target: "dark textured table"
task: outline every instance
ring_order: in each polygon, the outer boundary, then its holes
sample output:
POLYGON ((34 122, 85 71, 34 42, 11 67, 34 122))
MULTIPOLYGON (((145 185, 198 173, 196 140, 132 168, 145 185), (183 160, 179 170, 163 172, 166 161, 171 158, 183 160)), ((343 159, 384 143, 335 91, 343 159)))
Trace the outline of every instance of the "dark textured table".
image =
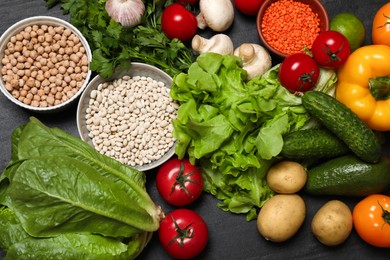
MULTIPOLYGON (((390 249, 382 249, 373 247, 365 243, 359 238, 354 230, 351 235, 345 243, 336 247, 326 247, 319 243, 311 233, 310 228, 311 219, 320 206, 331 198, 324 197, 318 198, 309 197, 302 194, 307 206, 307 216, 302 227, 294 237, 287 242, 279 243, 268 242, 259 235, 256 226, 256 221, 247 222, 244 215, 237 215, 221 211, 217 206, 218 201, 209 194, 204 194, 191 208, 199 213, 208 224, 210 237, 206 250, 198 259, 298 259, 302 260, 309 259, 390 259, 390 249)), ((66 111, 52 115, 34 114, 15 105, 6 99, 1 93, 0 96, 0 173, 11 158, 11 134, 14 128, 27 122, 29 117, 33 115, 51 127, 58 127, 78 137, 76 122, 76 104, 66 111)), ((21 19, 37 15, 50 15, 67 20, 58 6, 47 11, 44 0, 2 0, 2 5, 0 9, 0 35, 10 26, 21 19)), ((362 1, 344 0, 322 0, 331 18, 336 14, 342 12, 351 12, 357 15, 365 24, 367 31, 365 44, 370 44, 371 22, 377 9, 388 1, 382 0, 368 0, 362 1)), ((234 23, 227 33, 231 37, 236 47, 243 42, 260 43, 255 24, 255 18, 236 13, 234 23)), ((140 256, 140 259, 169 259, 169 257, 163 250, 155 234, 150 243, 140 256)), ((161 200, 155 187, 154 178, 155 172, 146 172, 148 179, 148 189, 155 202, 162 205, 167 213, 172 209, 161 200)), ((342 199, 352 208, 357 201, 357 199, 342 199)), ((212 32, 206 31, 205 36, 211 36, 212 32)), ((274 64, 281 61, 273 57, 274 64)))

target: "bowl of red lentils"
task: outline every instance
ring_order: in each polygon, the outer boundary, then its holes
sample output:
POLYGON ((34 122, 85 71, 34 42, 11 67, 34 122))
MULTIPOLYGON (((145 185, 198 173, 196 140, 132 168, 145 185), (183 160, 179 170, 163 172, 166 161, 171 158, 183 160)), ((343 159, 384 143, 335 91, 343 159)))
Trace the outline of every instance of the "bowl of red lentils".
POLYGON ((173 131, 173 121, 177 116, 178 104, 170 96, 170 88, 172 84, 172 77, 155 66, 143 63, 133 62, 128 70, 118 70, 112 77, 107 79, 97 75, 90 82, 80 98, 77 110, 77 124, 80 137, 102 154, 106 155, 124 164, 142 171, 150 170, 159 166, 173 156, 175 152, 175 141, 172 135, 173 131))
POLYGON ((313 41, 320 32, 329 30, 329 18, 326 9, 319 0, 265 0, 258 13, 256 22, 259 36, 265 47, 275 54, 283 58, 291 54, 310 51, 313 41))
POLYGON ((19 106, 35 112, 50 113, 63 110, 74 104, 87 85, 91 74, 89 66, 92 56, 88 43, 81 33, 71 24, 61 19, 48 16, 34 16, 17 22, 5 31, 0 38, 0 90, 10 101, 19 106))

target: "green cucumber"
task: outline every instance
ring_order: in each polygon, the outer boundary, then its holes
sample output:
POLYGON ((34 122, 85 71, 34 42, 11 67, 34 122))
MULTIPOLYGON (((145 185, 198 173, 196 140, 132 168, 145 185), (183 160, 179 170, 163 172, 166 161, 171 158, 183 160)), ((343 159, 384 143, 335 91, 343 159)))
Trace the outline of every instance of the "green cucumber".
POLYGON ((325 162, 308 170, 308 178, 304 190, 311 195, 325 195, 348 196, 367 196, 371 194, 383 192, 390 187, 390 162, 389 158, 385 156, 381 157, 380 161, 376 163, 368 163, 363 161, 354 155, 346 155, 325 162))
POLYGON ((325 93, 318 91, 307 91, 302 97, 302 103, 307 112, 323 124, 328 129, 345 143, 355 155, 364 161, 373 163, 378 161, 382 154, 380 142, 374 132, 349 108, 335 98, 325 93))
POLYGON ((323 128, 313 128, 311 129, 307 129, 295 131, 288 134, 283 137, 283 142, 284 142, 281 153, 282 156, 291 159, 328 159, 337 157, 351 152, 347 145, 336 136, 328 130, 323 128))

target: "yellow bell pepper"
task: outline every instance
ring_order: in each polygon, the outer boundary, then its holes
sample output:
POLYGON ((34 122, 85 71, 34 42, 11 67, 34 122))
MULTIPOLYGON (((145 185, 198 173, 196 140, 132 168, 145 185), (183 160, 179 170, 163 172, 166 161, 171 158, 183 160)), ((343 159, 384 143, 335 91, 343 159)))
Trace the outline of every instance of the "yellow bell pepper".
POLYGON ((390 130, 390 46, 384 45, 368 45, 359 48, 350 54, 345 64, 337 71, 338 81, 336 88, 336 98, 343 103, 359 116, 371 129, 379 131, 386 131, 390 130))

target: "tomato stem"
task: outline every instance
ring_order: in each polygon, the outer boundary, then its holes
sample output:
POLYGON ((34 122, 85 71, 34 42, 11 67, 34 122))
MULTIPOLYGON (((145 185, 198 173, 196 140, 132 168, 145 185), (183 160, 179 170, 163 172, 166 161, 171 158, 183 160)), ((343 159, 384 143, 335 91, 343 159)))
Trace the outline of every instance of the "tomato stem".
POLYGON ((390 18, 390 16, 388 16, 385 14, 382 15, 387 19, 385 23, 382 25, 377 27, 377 29, 384 27, 389 24, 390 24, 390 22, 388 21, 390 18))
POLYGON ((386 100, 390 98, 390 77, 386 76, 384 77, 370 78, 369 81, 369 88, 372 95, 376 100, 386 100))
POLYGON ((298 89, 299 93, 304 87, 305 83, 308 83, 313 84, 312 77, 312 76, 315 72, 313 69, 311 72, 302 74, 299 79, 301 80, 299 81, 303 81, 302 82, 298 89))
POLYGON ((322 48, 325 53, 326 53, 329 58, 329 61, 327 62, 332 62, 339 61, 341 60, 339 56, 338 55, 339 52, 343 49, 344 43, 342 43, 339 49, 335 52, 332 51, 330 47, 326 44, 325 45, 326 49, 324 48, 322 48))
POLYGON ((382 211, 382 218, 384 219, 384 223, 383 223, 382 228, 383 230, 383 226, 387 224, 390 225, 390 212, 384 209, 382 205, 381 205, 379 201, 378 200, 378 205, 381 207, 382 211))
POLYGON ((180 228, 175 219, 171 215, 172 219, 172 220, 176 228, 177 235, 169 241, 168 245, 169 245, 176 241, 178 242, 180 247, 183 247, 184 245, 184 239, 187 238, 192 238, 193 236, 193 230, 189 228, 193 223, 188 224, 187 226, 182 229, 180 228))
POLYGON ((189 178, 192 175, 197 171, 193 171, 185 175, 185 167, 183 162, 181 162, 179 172, 176 178, 176 182, 172 185, 171 194, 174 192, 176 185, 180 185, 179 186, 181 190, 182 188, 189 197, 192 195, 190 195, 188 190, 185 185, 186 182, 191 182, 197 184, 198 182, 189 178))

